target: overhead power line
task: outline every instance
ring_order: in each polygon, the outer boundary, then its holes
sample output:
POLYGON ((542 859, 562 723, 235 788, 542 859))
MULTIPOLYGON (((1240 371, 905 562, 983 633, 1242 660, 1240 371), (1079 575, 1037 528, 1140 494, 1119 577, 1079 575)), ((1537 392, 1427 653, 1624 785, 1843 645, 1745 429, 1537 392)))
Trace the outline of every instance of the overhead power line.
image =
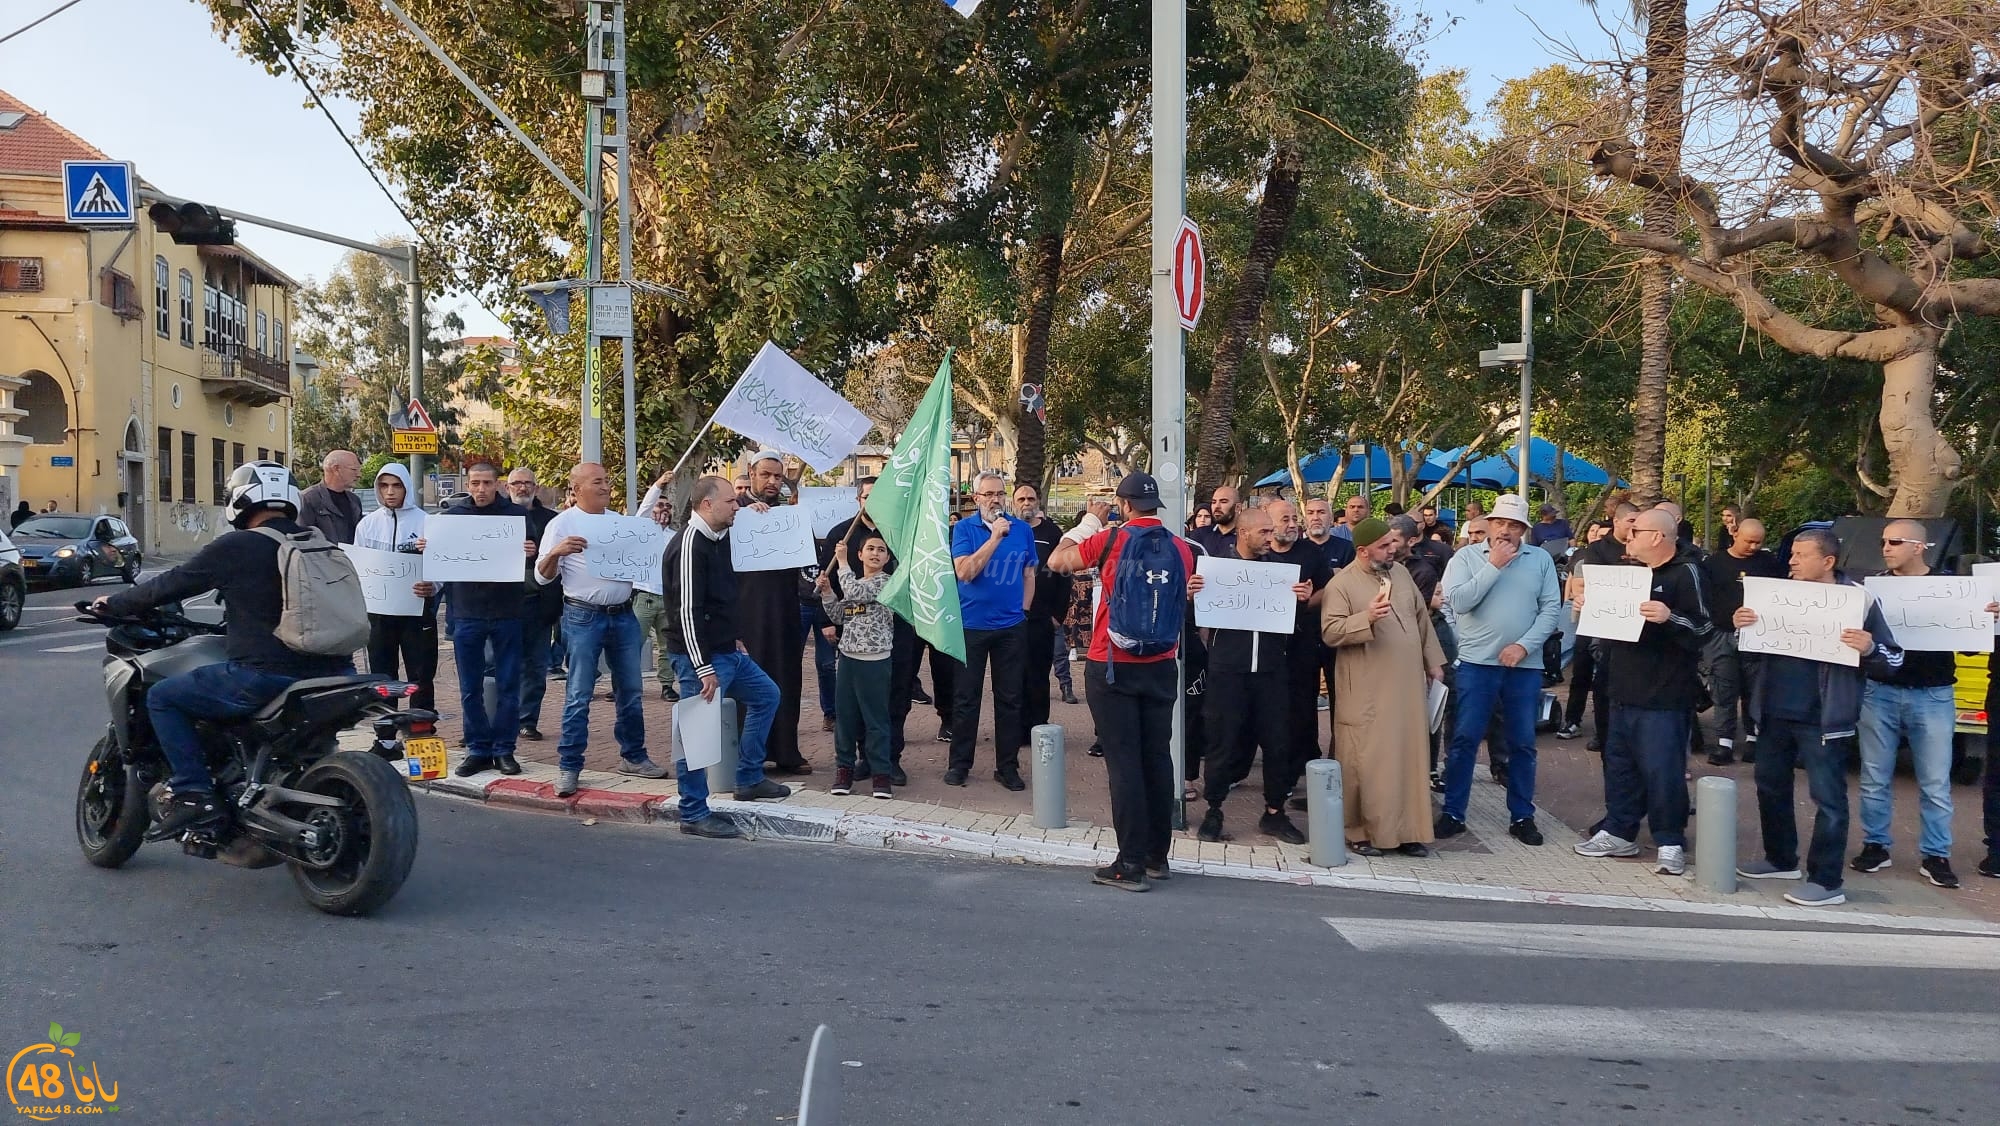
POLYGON ((19 28, 0 37, 0 45, 5 43, 28 31, 81 2, 81 0, 66 0, 66 2, 38 18, 19 28))

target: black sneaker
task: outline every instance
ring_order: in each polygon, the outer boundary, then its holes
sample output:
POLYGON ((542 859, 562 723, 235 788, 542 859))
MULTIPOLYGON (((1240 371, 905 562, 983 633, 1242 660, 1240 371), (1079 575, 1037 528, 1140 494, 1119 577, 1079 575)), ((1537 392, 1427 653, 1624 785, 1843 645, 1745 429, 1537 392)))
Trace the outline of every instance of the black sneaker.
POLYGON ((1430 773, 1430 789, 1432 793, 1442 795, 1446 790, 1446 783, 1442 772, 1435 770, 1430 773))
POLYGON ((1888 869, 1892 866, 1891 854, 1886 847, 1873 843, 1865 843, 1863 848, 1850 864, 1853 870, 1864 873, 1873 873, 1888 869))
POLYGON ((662 682, 660 688, 660 696, 663 701, 676 702, 681 698, 674 683, 662 682))
POLYGON ((1122 865, 1114 864, 1098 869, 1093 874, 1092 883, 1116 887, 1126 891, 1143 892, 1150 889, 1144 869, 1129 869, 1122 865))
POLYGON ((1490 777, 1494 783, 1503 787, 1508 784, 1509 776, 1508 766, 1503 765, 1496 765, 1489 768, 1490 777))
POLYGON ((908 786, 908 775, 898 763, 892 766, 890 781, 896 787, 908 786))
POLYGON ((1088 749, 1087 754, 1091 757, 1103 758, 1105 754, 1100 742, 1094 741, 1088 749))
POLYGON ((1222 829, 1223 825, 1223 815, 1220 808, 1211 806, 1205 815, 1197 831, 1197 838, 1203 842, 1218 843, 1225 839, 1222 829))
POLYGON ((1559 728, 1555 734, 1559 740, 1572 740, 1581 736, 1580 724, 1570 723, 1559 728))
POLYGON ((1028 786, 1017 771, 996 771, 994 777, 1005 789, 1015 792, 1024 791, 1028 786))
POLYGON ((1586 750, 1593 753, 1601 754, 1604 750, 1604 745, 1601 738, 1594 737, 1586 743, 1586 750))
POLYGON ((2000 878, 2000 853, 1989 853, 1987 857, 1975 868, 1979 875, 1989 878, 2000 878))
POLYGON ((1431 854, 1429 847, 1421 842, 1408 842, 1398 847, 1396 851, 1405 856, 1416 858, 1428 858, 1431 854))
POLYGON ((1157 858, 1159 859, 1148 860, 1145 865, 1145 872, 1147 879, 1155 881, 1165 881, 1171 879, 1172 875, 1169 862, 1166 858, 1157 858))
POLYGON ((741 801, 784 799, 790 796, 793 791, 787 786, 766 778, 752 787, 739 787, 734 790, 735 799, 741 801))
POLYGON ((1540 847, 1546 841, 1532 817, 1513 821, 1509 827, 1509 834, 1525 845, 1540 847))
POLYGON ((536 727, 531 725, 522 727, 520 734, 520 738, 530 741, 543 741, 545 738, 544 734, 536 727))
POLYGON ((941 723, 937 734, 936 741, 940 743, 951 743, 953 740, 953 734, 948 725, 941 723))
POLYGON ((968 775, 966 771, 954 768, 946 770, 943 781, 948 785, 958 787, 966 786, 968 775))
POLYGON ((740 829, 733 819, 722 814, 712 813, 711 815, 698 821, 680 823, 680 831, 685 834, 716 839, 735 839, 742 836, 740 829))
POLYGON ((1707 754, 1706 760, 1709 765, 1716 766, 1724 766, 1733 764, 1736 760, 1732 750, 1720 749, 1707 754))
POLYGON ((1925 856, 1920 863, 1920 870, 1925 879, 1935 886, 1947 889, 1956 889, 1961 886, 1959 879, 1953 871, 1948 858, 1941 856, 1925 856))
POLYGON ((227 813, 224 805, 212 791, 185 791, 177 793, 165 807, 159 820, 145 835, 146 839, 154 841, 170 839, 188 831, 214 830, 226 823, 227 813))
POLYGON ((1442 840, 1462 834, 1467 831, 1467 825, 1463 820, 1445 813, 1440 812, 1434 822, 1434 839, 1442 840))
POLYGON ((1259 820, 1259 831, 1285 843, 1297 845, 1306 843, 1306 835, 1282 812, 1271 812, 1267 810, 1259 820))

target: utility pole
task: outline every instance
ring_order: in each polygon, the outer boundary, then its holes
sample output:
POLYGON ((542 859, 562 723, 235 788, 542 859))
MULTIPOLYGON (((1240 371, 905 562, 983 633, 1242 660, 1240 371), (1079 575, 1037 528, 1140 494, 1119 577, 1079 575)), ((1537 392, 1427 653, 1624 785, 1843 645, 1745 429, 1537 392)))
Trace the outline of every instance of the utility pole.
POLYGON ((1528 500, 1530 484, 1530 455, 1532 430, 1532 365, 1533 355, 1532 332, 1533 294, 1531 289, 1523 288, 1521 292, 1521 341, 1504 343, 1493 349, 1482 350, 1479 354, 1479 366, 1483 368, 1500 367, 1510 363, 1520 363, 1519 424, 1517 479, 1518 491, 1524 501, 1528 500))
POLYGON ((595 285, 602 280, 603 186, 601 150, 608 100, 602 44, 604 25, 601 3, 591 0, 585 4, 586 22, 584 180, 589 199, 586 208, 586 245, 585 280, 589 287, 584 312, 585 328, 580 413, 580 461, 602 462, 602 415, 596 398, 599 373, 599 341, 596 335, 593 312, 595 285), (598 89, 589 88, 594 81, 598 89))
MULTIPOLYGON (((1185 206, 1186 0, 1152 0, 1152 243, 1151 262, 1152 426, 1150 463, 1161 492, 1161 520, 1178 535, 1186 514, 1184 338, 1173 282, 1174 254, 1185 206)), ((1185 776, 1184 706, 1185 684, 1176 691, 1170 745, 1176 780, 1185 776)), ((1185 828, 1186 810, 1176 781, 1174 827, 1185 828)))
MULTIPOLYGON (((607 97, 600 108, 599 141, 603 149, 617 153, 618 280, 628 286, 634 279, 632 241, 631 188, 625 10, 625 0, 595 0, 590 7, 601 10, 598 30, 593 34, 594 46, 607 73, 607 97)), ((622 341, 623 440, 625 455, 626 513, 635 515, 638 498, 635 372, 636 326, 628 326, 622 341)), ((626 307, 633 307, 627 288, 626 307)), ((600 223, 602 191, 598 189, 600 223)))
MULTIPOLYGON (((414 240, 403 248, 405 253, 401 265, 407 293, 410 396, 412 402, 420 402, 424 361, 425 311, 423 291, 416 260, 416 244, 414 240)), ((424 478, 422 454, 410 454, 408 468, 418 504, 422 504, 424 478)))

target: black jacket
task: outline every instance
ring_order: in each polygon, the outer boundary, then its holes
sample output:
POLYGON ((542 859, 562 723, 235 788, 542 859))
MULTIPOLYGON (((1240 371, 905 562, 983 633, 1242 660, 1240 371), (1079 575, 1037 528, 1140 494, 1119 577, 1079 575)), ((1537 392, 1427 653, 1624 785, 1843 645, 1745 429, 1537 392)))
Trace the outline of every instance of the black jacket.
MULTIPOLYGON (((531 555, 525 560, 522 612, 524 617, 541 619, 552 623, 561 614, 562 594, 560 574, 554 582, 540 584, 534 576, 537 558, 531 555)), ((543 504, 539 498, 535 498, 525 509, 527 520, 527 538, 537 543, 538 554, 547 528, 557 512, 543 504)))
MULTIPOLYGON (((1862 627, 1871 634, 1875 647, 1861 659, 1858 668, 1777 654, 1763 654, 1768 668, 1754 688, 1751 704, 1752 717, 1762 724, 1768 707, 1768 692, 1773 679, 1768 664, 1787 661, 1810 665, 1819 682, 1820 721, 1819 728, 1822 743, 1855 736, 1866 678, 1885 679, 1896 674, 1904 663, 1905 653, 1895 641, 1878 604, 1870 598, 1862 627)), ((1856 587, 1844 574, 1836 571, 1835 582, 1856 587)))
POLYGON ((1706 576, 1699 560, 1683 545, 1671 560, 1652 569, 1650 599, 1668 605, 1670 616, 1666 622, 1645 622, 1637 642, 1610 641, 1609 699, 1614 703, 1635 707, 1684 711, 1696 708, 1701 691, 1698 671, 1703 647, 1716 630, 1706 576))
MULTIPOLYGON (((189 561, 156 578, 110 596, 108 603, 113 614, 133 614, 148 608, 182 600, 214 590, 221 591, 226 609, 226 649, 229 660, 271 673, 301 678, 339 675, 353 670, 351 657, 300 654, 283 645, 274 635, 282 609, 282 589, 277 568, 278 542, 251 530, 229 531, 206 545, 189 561)), ((298 523, 281 517, 264 525, 290 535, 304 530, 298 523)))
MULTIPOLYGON (((450 615, 454 618, 517 619, 522 615, 523 601, 521 589, 503 582, 479 583, 456 582, 446 584, 450 615)), ((515 516, 528 517, 529 512, 503 495, 497 497, 491 505, 479 507, 468 500, 445 510, 441 515, 462 516, 515 516)))
POLYGON ((331 543, 353 544, 357 527, 364 514, 360 500, 352 490, 336 494, 320 483, 304 490, 301 496, 298 523, 304 527, 317 528, 331 543))
POLYGON ((663 559, 663 591, 667 612, 668 652, 686 656, 695 667, 697 677, 712 674, 715 656, 735 651, 737 644, 736 608, 738 593, 728 533, 712 541, 693 519, 671 542, 663 559))

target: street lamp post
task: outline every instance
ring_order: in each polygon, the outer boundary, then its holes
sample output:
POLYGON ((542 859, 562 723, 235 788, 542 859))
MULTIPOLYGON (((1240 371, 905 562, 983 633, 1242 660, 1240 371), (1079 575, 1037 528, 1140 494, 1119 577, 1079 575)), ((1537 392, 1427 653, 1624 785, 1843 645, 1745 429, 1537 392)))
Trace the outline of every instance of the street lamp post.
POLYGON ((1707 461, 1704 493, 1703 545, 1713 551, 1713 523, 1714 517, 1713 492, 1714 470, 1731 468, 1731 458, 1725 457, 1712 457, 1707 461))

